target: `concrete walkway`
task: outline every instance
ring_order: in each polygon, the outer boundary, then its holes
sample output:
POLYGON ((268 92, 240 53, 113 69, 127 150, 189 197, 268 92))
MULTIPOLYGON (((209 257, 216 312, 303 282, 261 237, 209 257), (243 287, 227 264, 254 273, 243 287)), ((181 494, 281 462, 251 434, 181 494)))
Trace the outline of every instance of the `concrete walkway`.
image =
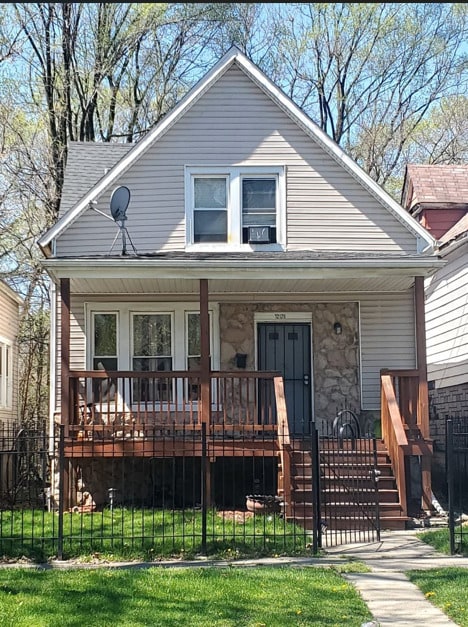
POLYGON ((343 545, 326 550, 328 558, 349 559, 363 561, 373 570, 369 573, 343 575, 357 588, 373 615, 376 626, 392 625, 396 626, 429 627, 456 625, 440 610, 433 605, 414 584, 409 581, 404 572, 411 570, 421 570, 451 566, 468 567, 468 558, 442 555, 416 537, 416 531, 382 532, 381 541, 368 544, 343 545))

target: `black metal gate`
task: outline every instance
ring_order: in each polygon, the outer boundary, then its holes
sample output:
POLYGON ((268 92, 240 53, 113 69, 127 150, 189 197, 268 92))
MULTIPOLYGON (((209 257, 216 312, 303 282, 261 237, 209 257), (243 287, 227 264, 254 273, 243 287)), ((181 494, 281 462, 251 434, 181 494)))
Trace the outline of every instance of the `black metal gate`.
POLYGON ((463 553, 468 540, 468 516, 464 513, 468 511, 468 491, 467 487, 468 475, 468 417, 459 417, 447 420, 446 427, 446 467, 448 494, 449 526, 450 534, 450 546, 451 554, 463 553))
MULTIPOLYGON (((380 539, 380 521, 378 484, 379 474, 377 456, 377 447, 375 438, 370 438, 331 436, 320 436, 319 441, 321 540, 322 547, 357 542, 371 542, 380 539)), ((351 435, 348 431, 342 435, 351 435)))

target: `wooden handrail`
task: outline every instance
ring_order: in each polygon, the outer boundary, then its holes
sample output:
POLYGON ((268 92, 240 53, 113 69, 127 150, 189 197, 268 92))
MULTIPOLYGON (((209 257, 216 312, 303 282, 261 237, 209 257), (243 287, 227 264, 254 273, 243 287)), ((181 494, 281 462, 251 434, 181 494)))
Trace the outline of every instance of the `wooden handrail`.
POLYGON ((404 427, 392 380, 391 374, 381 374, 381 402, 382 424, 382 434, 384 442, 386 443, 394 472, 400 498, 400 502, 403 516, 407 516, 407 502, 406 487, 405 464, 405 451, 408 446, 408 441, 404 427))
POLYGON ((291 445, 284 389, 283 377, 279 376, 275 376, 274 381, 274 386, 277 412, 278 440, 279 452, 281 463, 282 473, 281 477, 284 503, 284 515, 287 517, 292 515, 291 488, 291 445))
MULTIPOLYGON (((200 378, 200 372, 195 370, 185 371, 181 370, 161 371, 138 371, 130 370, 126 371, 122 370, 117 371, 103 370, 71 370, 69 374, 71 378, 92 378, 96 379, 119 378, 166 378, 171 378, 175 379, 183 377, 196 378, 200 378)), ((275 371, 212 371, 210 375, 212 379, 231 377, 237 377, 253 379, 272 379, 279 374, 275 371)))

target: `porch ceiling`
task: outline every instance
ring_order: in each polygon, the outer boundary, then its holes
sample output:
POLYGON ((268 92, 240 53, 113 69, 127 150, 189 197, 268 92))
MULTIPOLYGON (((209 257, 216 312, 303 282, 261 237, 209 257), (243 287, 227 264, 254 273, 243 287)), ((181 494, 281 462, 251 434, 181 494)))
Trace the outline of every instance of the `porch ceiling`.
POLYGON ((44 265, 53 280, 57 281, 62 278, 70 278, 72 293, 100 294, 199 294, 199 279, 209 279, 209 294, 290 294, 364 291, 369 292, 398 291, 407 289, 413 284, 415 276, 429 276, 445 263, 435 256, 359 253, 318 253, 300 251, 296 253, 287 252, 272 254, 200 254, 166 253, 135 257, 69 258, 55 258, 44 261, 44 265))
MULTIPOLYGON (((410 288, 414 281, 413 277, 384 277, 380 278, 354 279, 278 279, 274 280, 250 279, 210 279, 209 284, 210 295, 242 295, 297 294, 339 292, 389 292, 402 291, 410 288)), ((116 278, 104 279, 72 278, 71 283, 71 292, 77 294, 162 294, 199 295, 199 279, 122 279, 116 278)))

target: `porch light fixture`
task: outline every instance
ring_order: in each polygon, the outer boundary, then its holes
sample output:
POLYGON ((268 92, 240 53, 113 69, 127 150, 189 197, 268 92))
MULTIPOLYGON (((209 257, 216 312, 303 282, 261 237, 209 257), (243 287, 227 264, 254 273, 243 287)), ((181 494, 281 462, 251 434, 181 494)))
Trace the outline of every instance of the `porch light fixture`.
POLYGON ((340 335, 342 332, 342 326, 339 322, 335 322, 333 327, 336 335, 340 335))

